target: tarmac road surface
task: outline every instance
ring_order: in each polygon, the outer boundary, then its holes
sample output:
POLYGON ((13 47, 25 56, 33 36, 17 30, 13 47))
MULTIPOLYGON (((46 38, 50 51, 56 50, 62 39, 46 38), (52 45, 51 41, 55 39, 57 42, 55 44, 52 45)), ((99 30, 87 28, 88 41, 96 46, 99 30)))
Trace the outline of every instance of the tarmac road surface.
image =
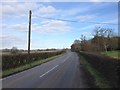
POLYGON ((79 58, 77 54, 75 52, 67 51, 64 55, 53 60, 40 65, 35 67, 31 69, 26 70, 22 72, 12 75, 2 79, 2 84, 3 88, 82 88, 87 87, 84 83, 82 71, 80 68, 81 67, 79 63, 79 58))

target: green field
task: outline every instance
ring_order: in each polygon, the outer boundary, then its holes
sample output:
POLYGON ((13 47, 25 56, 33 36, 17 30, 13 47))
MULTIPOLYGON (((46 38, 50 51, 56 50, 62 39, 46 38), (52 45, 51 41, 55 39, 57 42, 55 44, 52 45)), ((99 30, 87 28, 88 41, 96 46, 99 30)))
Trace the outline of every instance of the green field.
POLYGON ((106 52, 103 52, 101 53, 107 56, 109 56, 115 58, 119 58, 120 52, 120 51, 110 51, 106 52))

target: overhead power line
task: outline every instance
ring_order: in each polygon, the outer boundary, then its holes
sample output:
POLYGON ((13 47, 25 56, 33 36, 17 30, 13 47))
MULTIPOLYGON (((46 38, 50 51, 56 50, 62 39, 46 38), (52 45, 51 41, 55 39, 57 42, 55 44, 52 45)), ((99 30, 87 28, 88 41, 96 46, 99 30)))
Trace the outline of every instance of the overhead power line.
POLYGON ((38 17, 43 19, 56 20, 62 21, 71 22, 84 23, 88 23, 99 24, 103 24, 114 25, 118 25, 120 24, 113 23, 101 22, 103 23, 99 22, 89 21, 85 21, 73 20, 62 19, 56 18, 45 17, 37 16, 38 17))

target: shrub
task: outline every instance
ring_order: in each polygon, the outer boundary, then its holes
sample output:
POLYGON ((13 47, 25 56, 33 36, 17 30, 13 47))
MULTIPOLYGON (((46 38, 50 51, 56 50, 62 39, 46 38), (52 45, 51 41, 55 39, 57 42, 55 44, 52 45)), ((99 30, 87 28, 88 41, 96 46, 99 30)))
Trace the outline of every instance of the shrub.
POLYGON ((2 70, 5 70, 18 67, 32 62, 38 60, 46 59, 46 58, 61 54, 66 51, 61 51, 57 52, 51 52, 37 53, 31 53, 30 55, 30 59, 29 61, 28 54, 26 53, 22 54, 24 53, 12 54, 3 54, 2 57, 2 70))
POLYGON ((120 61, 119 60, 107 57, 104 57, 100 55, 93 53, 95 54, 92 53, 84 52, 80 52, 79 51, 80 55, 84 56, 85 60, 87 60, 87 62, 91 64, 93 68, 94 68, 98 71, 109 81, 110 85, 114 87, 118 87, 118 77, 119 79, 118 74, 118 63, 120 63, 120 61))

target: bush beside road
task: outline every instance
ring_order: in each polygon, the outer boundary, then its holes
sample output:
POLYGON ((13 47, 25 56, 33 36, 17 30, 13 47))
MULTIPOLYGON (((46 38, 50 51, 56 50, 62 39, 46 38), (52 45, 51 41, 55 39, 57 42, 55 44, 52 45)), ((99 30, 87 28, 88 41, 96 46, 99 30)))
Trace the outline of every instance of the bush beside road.
MULTIPOLYGON (((120 69, 118 63, 120 63, 119 60, 113 59, 114 58, 105 57, 101 55, 91 53, 87 52, 77 52, 84 58, 83 62, 88 64, 86 64, 89 68, 87 69, 90 69, 91 66, 92 69, 91 68, 93 74, 93 71, 95 71, 94 74, 95 74, 94 78, 96 78, 97 74, 98 73, 99 73, 98 75, 102 77, 100 78, 104 80, 101 81, 106 83, 107 81, 107 84, 100 85, 97 83, 95 83, 99 85, 99 87, 104 86, 103 88, 106 87, 110 86, 113 87, 118 87, 118 82, 119 78, 118 73, 119 70, 117 69, 120 69), (95 70, 92 70, 93 68, 95 70), (97 73, 95 73, 96 71, 97 73)), ((98 80, 101 80, 97 78, 98 79, 94 79, 98 81, 95 82, 101 82, 98 80)))
POLYGON ((59 56, 64 53, 66 52, 64 51, 58 51, 60 52, 55 52, 41 53, 31 53, 30 57, 30 61, 28 58, 28 54, 16 54, 10 55, 6 54, 8 55, 3 55, 2 58, 2 77, 4 77, 18 72, 28 69, 41 64, 45 62, 49 61, 59 56))

